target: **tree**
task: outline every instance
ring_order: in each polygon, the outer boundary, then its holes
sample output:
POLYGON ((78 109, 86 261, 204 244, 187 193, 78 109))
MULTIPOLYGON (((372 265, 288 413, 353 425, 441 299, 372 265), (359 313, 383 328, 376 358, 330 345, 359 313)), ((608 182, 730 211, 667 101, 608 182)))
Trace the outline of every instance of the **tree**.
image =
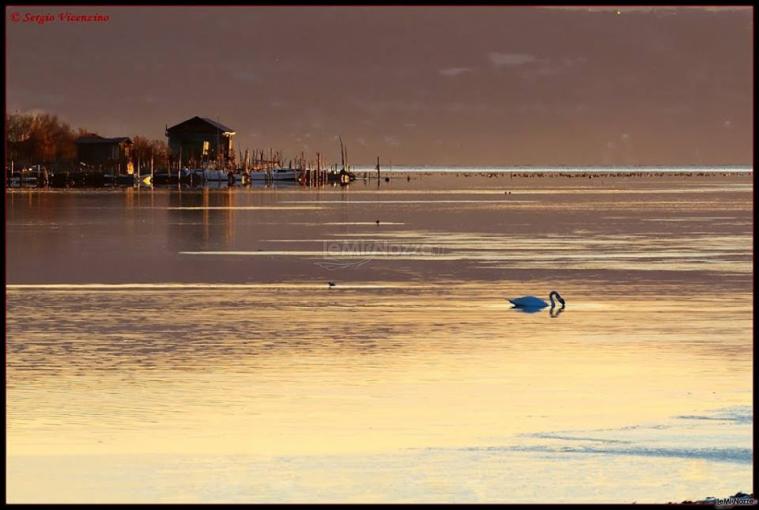
POLYGON ((41 114, 11 114, 6 117, 9 158, 23 165, 44 164, 55 162, 72 162, 76 159, 75 133, 69 125, 61 121, 54 115, 45 113, 41 114))
POLYGON ((133 158, 135 162, 140 162, 143 166, 148 165, 152 156, 156 168, 168 168, 168 162, 169 148, 165 141, 159 140, 152 140, 141 136, 137 135, 132 138, 133 143, 132 148, 133 158))
MULTIPOLYGON (((55 163, 74 164, 77 158, 76 139, 81 136, 91 134, 88 130, 80 128, 75 130, 56 116, 48 113, 16 113, 6 115, 8 159, 14 162, 17 167, 55 163)), ((136 164, 138 160, 144 165, 148 165, 152 155, 156 168, 168 168, 169 148, 164 140, 153 140, 140 136, 133 136, 132 159, 136 164)))

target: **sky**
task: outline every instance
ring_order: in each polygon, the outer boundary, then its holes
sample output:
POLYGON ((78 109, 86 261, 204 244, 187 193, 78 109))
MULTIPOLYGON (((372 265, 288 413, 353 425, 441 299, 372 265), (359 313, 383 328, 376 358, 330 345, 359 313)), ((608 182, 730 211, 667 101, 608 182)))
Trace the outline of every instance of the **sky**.
POLYGON ((551 8, 501 6, 479 7, 39 7, 6 7, 6 112, 52 112, 75 127, 83 127, 104 136, 144 136, 165 140, 164 129, 196 115, 213 118, 234 129, 237 148, 282 150, 286 155, 320 152, 333 161, 339 158, 338 135, 344 138, 352 164, 372 164, 378 156, 394 165, 466 166, 699 165, 751 165, 753 157, 753 10, 749 7, 715 8, 551 8), (63 13, 109 16, 106 22, 65 22, 56 16, 63 13), (50 15, 56 19, 47 23, 25 22, 29 15, 50 15))

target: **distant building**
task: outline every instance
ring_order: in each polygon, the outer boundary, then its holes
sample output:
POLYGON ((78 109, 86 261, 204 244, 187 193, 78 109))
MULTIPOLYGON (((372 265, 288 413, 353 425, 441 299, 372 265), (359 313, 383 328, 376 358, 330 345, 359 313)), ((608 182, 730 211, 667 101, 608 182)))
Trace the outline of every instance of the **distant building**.
POLYGON ((166 129, 166 134, 172 159, 175 163, 180 162, 183 167, 200 165, 206 162, 217 161, 225 166, 234 161, 234 155, 232 138, 236 133, 230 128, 210 119, 196 116, 188 120, 166 129))
POLYGON ((93 133, 82 136, 75 140, 78 160, 84 166, 100 170, 112 170, 118 173, 132 173, 131 152, 133 142, 130 138, 126 137, 105 138, 93 133))

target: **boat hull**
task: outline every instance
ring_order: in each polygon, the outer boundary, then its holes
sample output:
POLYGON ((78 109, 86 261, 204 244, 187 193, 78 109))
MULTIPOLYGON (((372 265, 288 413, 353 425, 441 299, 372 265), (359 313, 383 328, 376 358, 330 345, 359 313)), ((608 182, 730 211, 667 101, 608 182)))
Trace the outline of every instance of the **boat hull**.
POLYGON ((251 180, 256 181, 295 181, 298 177, 297 171, 293 170, 275 170, 271 172, 251 172, 250 175, 251 180))
POLYGON ((184 169, 182 172, 182 179, 200 182, 229 182, 229 170, 203 169, 184 169))

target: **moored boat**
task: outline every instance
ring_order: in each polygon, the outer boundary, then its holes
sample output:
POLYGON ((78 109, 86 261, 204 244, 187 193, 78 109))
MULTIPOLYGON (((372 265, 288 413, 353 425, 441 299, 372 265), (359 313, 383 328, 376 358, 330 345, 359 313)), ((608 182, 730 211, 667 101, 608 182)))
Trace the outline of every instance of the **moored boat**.
POLYGON ((293 169, 285 168, 278 168, 270 171, 256 171, 250 172, 250 178, 254 181, 266 181, 270 180, 277 181, 295 181, 298 177, 298 171, 293 169))
POLYGON ((199 168, 186 169, 188 168, 182 170, 182 180, 192 183, 215 182, 230 182, 230 171, 223 169, 199 168))

